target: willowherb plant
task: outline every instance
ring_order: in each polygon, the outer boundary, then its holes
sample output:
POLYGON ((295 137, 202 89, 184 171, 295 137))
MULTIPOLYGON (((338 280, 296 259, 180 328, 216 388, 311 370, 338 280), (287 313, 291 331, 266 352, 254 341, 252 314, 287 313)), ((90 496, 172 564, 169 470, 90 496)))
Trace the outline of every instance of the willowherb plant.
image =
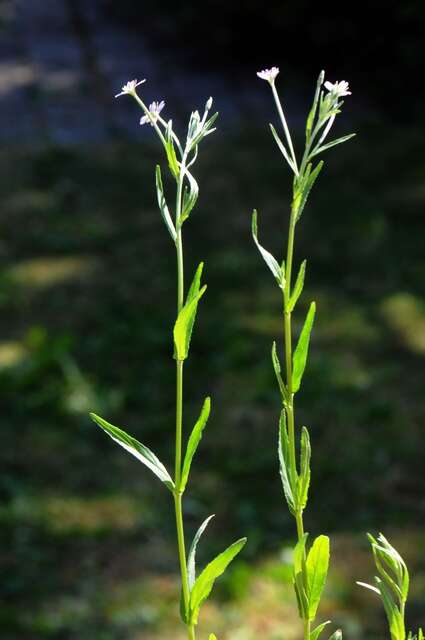
MULTIPOLYGON (((246 537, 237 540, 209 563, 197 577, 195 567, 197 543, 213 516, 209 516, 202 524, 195 535, 188 554, 186 550, 182 504, 182 500, 188 481, 192 462, 210 413, 210 397, 205 399, 200 415, 188 439, 184 458, 182 454, 183 424, 183 375, 184 363, 189 354, 190 343, 197 312, 198 304, 206 289, 205 285, 201 286, 203 263, 199 264, 188 291, 185 296, 184 263, 182 231, 183 225, 192 213, 198 198, 198 184, 190 170, 196 161, 200 142, 215 130, 213 126, 218 114, 210 116, 212 97, 207 101, 202 117, 197 110, 190 114, 185 143, 181 142, 174 130, 172 120, 165 121, 161 115, 165 102, 152 102, 148 108, 136 91, 137 87, 146 81, 132 80, 125 85, 117 96, 128 95, 135 99, 144 112, 139 124, 150 124, 158 135, 166 155, 169 170, 176 186, 174 221, 165 196, 160 165, 155 166, 156 189, 159 209, 176 249, 177 267, 177 317, 173 328, 174 357, 176 364, 175 468, 173 477, 153 452, 128 434, 96 415, 91 413, 92 419, 115 441, 146 466, 163 482, 173 496, 176 524, 178 552, 181 576, 181 593, 180 610, 182 619, 186 626, 189 640, 195 640, 195 631, 201 606, 209 596, 215 582, 246 543, 246 537)), ((209 640, 217 640, 212 633, 209 640)))
MULTIPOLYGON (((388 622, 391 640, 406 640, 405 607, 407 601, 409 589, 409 574, 406 564, 401 556, 381 533, 376 540, 372 535, 368 533, 368 538, 371 545, 376 568, 379 575, 375 577, 375 586, 359 581, 358 584, 376 593, 381 599, 388 622)), ((416 636, 411 632, 407 635, 408 640, 424 640, 424 634, 420 627, 416 636)))
MULTIPOLYGON (((316 640, 330 620, 312 629, 328 573, 330 549, 329 538, 319 534, 308 549, 303 519, 303 513, 308 501, 311 451, 309 432, 306 426, 302 426, 299 449, 300 457, 298 466, 295 421, 295 395, 300 389, 307 361, 310 338, 316 310, 315 303, 311 302, 296 347, 292 349, 292 314, 303 289, 306 269, 306 259, 301 264, 293 286, 292 281, 295 230, 305 207, 310 192, 323 166, 323 160, 314 165, 313 159, 328 149, 350 139, 354 134, 327 141, 333 123, 343 104, 342 98, 350 94, 347 82, 324 83, 324 71, 319 75, 312 106, 306 121, 304 153, 298 160, 280 99, 274 84, 280 69, 274 68, 256 73, 260 78, 267 81, 271 88, 283 131, 283 141, 271 123, 271 131, 277 145, 293 174, 292 193, 286 259, 279 262, 259 243, 257 229, 257 213, 255 209, 252 218, 252 235, 256 245, 281 290, 283 315, 283 336, 285 359, 285 374, 283 374, 275 341, 272 347, 271 355, 282 403, 279 426, 279 441, 278 448, 280 471, 284 493, 290 512, 295 520, 298 540, 293 553, 293 581, 300 618, 303 622, 304 640, 316 640)), ((334 639, 342 636, 339 630, 332 635, 334 639)))

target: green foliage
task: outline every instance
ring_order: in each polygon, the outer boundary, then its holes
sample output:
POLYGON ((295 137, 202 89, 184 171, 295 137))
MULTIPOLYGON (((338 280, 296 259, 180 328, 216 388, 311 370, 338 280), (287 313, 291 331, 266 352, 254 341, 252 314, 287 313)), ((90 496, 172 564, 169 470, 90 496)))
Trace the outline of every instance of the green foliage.
POLYGON ((319 602, 325 585, 328 571, 329 561, 329 537, 322 535, 318 536, 314 541, 310 550, 307 554, 306 545, 308 534, 305 534, 298 542, 294 550, 294 569, 293 578, 297 599, 300 617, 307 621, 311 621, 315 619, 319 602))
POLYGON ((119 428, 111 424, 102 418, 93 413, 89 413, 92 420, 99 426, 117 443, 146 466, 173 492, 175 487, 173 480, 164 466, 151 450, 119 428))
POLYGON ((313 629, 310 633, 310 640, 317 640, 324 629, 331 621, 325 621, 325 622, 319 625, 313 629))
POLYGON ((228 565, 241 550, 246 543, 246 538, 242 538, 235 542, 208 564, 197 578, 190 592, 189 613, 190 624, 197 625, 200 608, 203 602, 207 599, 210 594, 216 579, 223 574, 228 565))
POLYGON ((177 237, 175 228, 169 212, 164 193, 161 172, 160 166, 156 164, 156 186, 158 203, 160 210, 161 214, 163 218, 167 228, 174 242, 176 242, 177 237))
POLYGON ((314 320, 316 307, 313 301, 310 306, 293 356, 293 366, 292 387, 291 391, 294 393, 299 390, 301 382, 304 372, 307 360, 310 338, 312 328, 314 320))
POLYGON ((368 538, 371 545, 376 568, 379 575, 375 577, 375 586, 362 582, 358 582, 358 584, 373 591, 380 596, 387 618, 390 632, 392 640, 405 640, 406 634, 404 616, 404 612, 409 590, 409 573, 406 565, 403 559, 397 551, 381 533, 377 539, 369 533, 368 538))
POLYGON ((310 620, 314 620, 320 600, 326 581, 329 564, 329 537, 320 534, 315 540, 308 554, 306 562, 307 572, 308 615, 310 620))
POLYGON ((258 240, 257 217, 257 212, 255 209, 252 214, 252 235, 255 243, 259 251, 270 270, 271 271, 280 287, 283 289, 285 285, 285 278, 284 271, 270 252, 265 249, 260 244, 258 240))
POLYGON ((306 259, 301 264, 297 277, 294 287, 289 300, 288 309, 289 312, 292 312, 295 307, 297 301, 302 292, 304 284, 305 275, 306 267, 306 259))
POLYGON ((179 491, 184 492, 190 472, 191 463, 198 446, 201 439, 203 430, 209 417, 211 402, 209 397, 207 397, 204 402, 200 415, 193 429, 189 438, 184 459, 180 484, 179 491))
POLYGON ((200 282, 204 263, 200 263, 195 274, 184 305, 178 315, 174 328, 174 333, 175 355, 176 359, 182 361, 187 358, 189 351, 191 337, 197 311, 198 304, 200 299, 206 291, 206 284, 200 289, 200 282))

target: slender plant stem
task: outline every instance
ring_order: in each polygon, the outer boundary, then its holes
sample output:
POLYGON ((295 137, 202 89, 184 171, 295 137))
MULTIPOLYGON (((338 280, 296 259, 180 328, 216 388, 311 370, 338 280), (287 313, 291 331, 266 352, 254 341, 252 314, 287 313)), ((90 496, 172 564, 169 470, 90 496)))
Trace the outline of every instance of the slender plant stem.
MULTIPOLYGON (((175 445, 175 489, 174 499, 178 549, 183 597, 186 612, 189 607, 189 600, 190 596, 186 556, 186 551, 182 507, 182 496, 180 490, 182 459, 183 386, 183 368, 184 362, 176 359, 176 422, 175 445)), ((184 267, 182 235, 179 221, 182 205, 182 195, 186 156, 186 151, 182 157, 177 185, 176 206, 176 230, 177 280, 177 315, 181 310, 184 303, 184 267)), ((188 624, 188 640, 195 640, 195 627, 188 624)))
POLYGON ((293 163, 294 164, 295 174, 298 175, 298 167, 292 141, 283 110, 280 101, 274 82, 271 85, 273 95, 281 122, 284 130, 285 135, 288 145, 293 163))
MULTIPOLYGON (((296 217, 296 211, 292 206, 290 217, 285 272, 285 285, 283 295, 284 319, 284 335, 287 389, 290 395, 290 399, 285 408, 287 417, 290 461, 290 471, 292 479, 296 478, 297 472, 295 436, 294 395, 292 389, 292 345, 291 312, 289 306, 291 291, 291 283, 296 217)), ((302 511, 300 509, 295 515, 298 542, 304 538, 304 528, 302 511)), ((310 620, 304 620, 304 640, 309 640, 310 636, 310 620)), ((302 566, 304 581, 306 585, 307 582, 306 554, 304 550, 302 566)))

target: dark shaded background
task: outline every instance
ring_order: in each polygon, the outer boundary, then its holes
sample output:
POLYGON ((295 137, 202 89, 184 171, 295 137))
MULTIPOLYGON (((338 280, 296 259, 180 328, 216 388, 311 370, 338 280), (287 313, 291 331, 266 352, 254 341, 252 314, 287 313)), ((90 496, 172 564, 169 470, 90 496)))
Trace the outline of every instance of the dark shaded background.
POLYGON ((202 563, 239 534, 248 534, 250 544, 205 611, 201 635, 215 630, 220 638, 296 638, 299 634, 291 589, 288 548, 293 542, 293 529, 277 475, 276 442, 279 401, 269 357, 270 342, 281 334, 279 295, 250 238, 250 211, 258 206, 261 241, 279 257, 285 244, 290 179, 266 127, 270 119, 276 122, 268 87, 254 76, 257 69, 280 65, 279 87, 300 149, 304 121, 319 70, 325 67, 329 79, 348 79, 353 90, 335 127, 337 134, 357 131, 356 139, 328 153, 325 168, 298 228, 296 262, 308 257, 307 284, 296 322, 298 328, 310 299, 317 299, 318 313, 308 370, 298 404, 298 422, 309 424, 313 442, 313 477, 306 529, 333 535, 334 561, 322 613, 343 627, 348 638, 385 638, 384 620, 378 603, 354 585, 354 579, 370 579, 373 570, 362 532, 384 530, 407 557, 413 576, 408 622, 413 629, 425 621, 423 385, 425 342, 423 209, 424 199, 422 44, 425 13, 420 2, 325 7, 306 2, 180 3, 163 3, 36 1, 1 2, 0 118, 1 122, 0 314, 1 478, 2 638, 115 639, 175 638, 177 586, 173 520, 169 500, 153 478, 103 437, 86 417, 94 410, 148 444, 170 468, 172 464, 174 385, 171 336, 175 305, 174 251, 155 205, 153 167, 163 157, 149 127, 138 128, 139 113, 129 98, 113 99, 122 83, 133 77, 147 77, 146 100, 165 98, 167 115, 179 124, 212 93, 220 111, 219 130, 204 143, 195 173, 201 188, 198 206, 185 230, 188 278, 200 259, 205 260, 208 291, 200 310, 186 378, 186 431, 207 394, 213 396, 213 413, 195 464, 186 502, 188 537, 211 511, 218 515, 199 553, 202 563))

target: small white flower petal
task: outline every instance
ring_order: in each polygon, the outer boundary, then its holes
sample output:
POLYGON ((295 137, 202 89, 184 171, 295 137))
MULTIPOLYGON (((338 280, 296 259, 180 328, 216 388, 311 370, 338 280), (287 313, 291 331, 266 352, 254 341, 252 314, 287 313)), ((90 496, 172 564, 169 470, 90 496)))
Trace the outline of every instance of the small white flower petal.
POLYGON ((147 79, 139 80, 135 79, 130 81, 129 81, 122 87, 121 92, 115 95, 115 98, 120 97, 118 96, 132 94, 135 92, 136 87, 137 87, 147 81, 145 80, 147 79))
POLYGON ((351 92, 347 89, 349 89, 349 82, 342 80, 344 81, 337 81, 334 83, 327 81, 324 84, 325 88, 336 98, 342 97, 347 95, 351 95, 351 92))
POLYGON ((272 69, 267 69, 257 72, 257 76, 262 79, 267 81, 272 84, 279 73, 279 68, 275 67, 270 68, 272 69))
POLYGON ((149 123, 153 126, 154 123, 158 117, 165 105, 164 101, 159 102, 154 100, 149 106, 149 110, 151 117, 147 114, 143 116, 140 120, 140 125, 143 125, 149 123))

